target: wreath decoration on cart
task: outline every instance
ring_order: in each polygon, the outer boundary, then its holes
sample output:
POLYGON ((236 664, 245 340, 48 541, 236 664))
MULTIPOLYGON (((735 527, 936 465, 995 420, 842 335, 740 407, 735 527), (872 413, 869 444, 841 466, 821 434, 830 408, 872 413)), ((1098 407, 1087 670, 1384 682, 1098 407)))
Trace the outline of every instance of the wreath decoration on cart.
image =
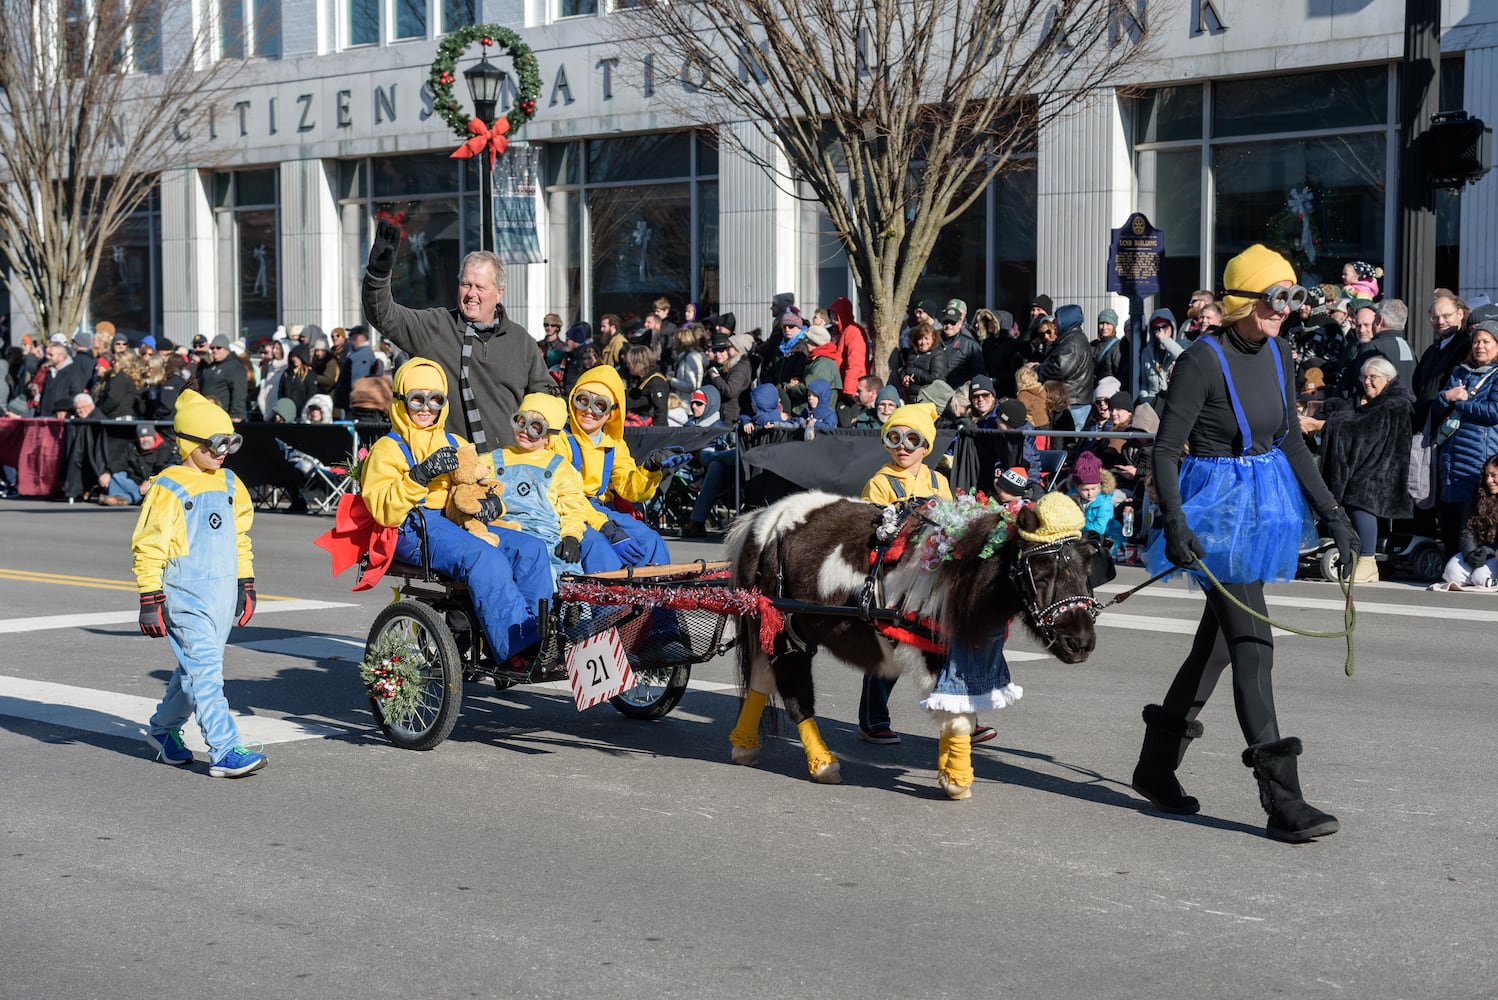
POLYGON ((474 155, 487 144, 495 154, 503 152, 507 142, 505 134, 519 129, 534 118, 541 87, 539 65, 534 53, 513 30, 494 24, 484 24, 460 28, 448 34, 439 44, 428 78, 434 93, 434 109, 465 143, 460 152, 476 141, 480 147, 466 155, 474 155), (493 47, 510 56, 513 64, 518 95, 508 114, 487 122, 467 116, 453 93, 458 59, 477 40, 485 49, 493 47))
POLYGON ((360 676, 370 698, 377 701, 386 720, 400 722, 414 714, 422 699, 423 673, 426 664, 411 635, 399 629, 384 630, 369 650, 360 666, 360 676))

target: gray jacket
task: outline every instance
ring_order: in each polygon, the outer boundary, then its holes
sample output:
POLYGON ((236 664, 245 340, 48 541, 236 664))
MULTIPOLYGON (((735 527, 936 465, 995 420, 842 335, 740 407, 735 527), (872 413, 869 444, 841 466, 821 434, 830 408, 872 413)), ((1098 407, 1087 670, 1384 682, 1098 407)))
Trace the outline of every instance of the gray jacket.
MULTIPOLYGON (((512 418, 525 394, 532 392, 557 392, 556 382, 548 374, 542 354, 525 329, 508 318, 502 304, 497 307, 495 331, 475 343, 473 360, 470 366, 471 383, 489 447, 514 445, 512 418)), ((456 309, 430 308, 416 311, 393 302, 388 275, 365 274, 362 287, 362 301, 366 320, 399 348, 438 363, 446 373, 450 397, 448 431, 473 439, 460 393, 461 356, 466 324, 456 309)))

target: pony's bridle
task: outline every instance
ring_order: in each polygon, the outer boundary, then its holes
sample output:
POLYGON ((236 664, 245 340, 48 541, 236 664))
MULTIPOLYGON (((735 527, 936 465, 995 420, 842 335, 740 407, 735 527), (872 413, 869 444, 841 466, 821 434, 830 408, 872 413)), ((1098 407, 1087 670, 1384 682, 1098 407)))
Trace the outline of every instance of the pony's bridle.
POLYGON ((1070 612, 1080 610, 1085 611, 1095 620, 1102 609, 1092 594, 1090 584, 1086 594, 1069 595, 1042 607, 1030 560, 1038 556, 1056 556, 1060 564, 1058 570, 1082 559, 1077 549, 1084 543, 1079 536, 1033 546, 1019 551, 1011 568, 1011 576, 1022 597, 1025 614, 1047 647, 1056 640, 1055 626, 1060 617, 1070 612))

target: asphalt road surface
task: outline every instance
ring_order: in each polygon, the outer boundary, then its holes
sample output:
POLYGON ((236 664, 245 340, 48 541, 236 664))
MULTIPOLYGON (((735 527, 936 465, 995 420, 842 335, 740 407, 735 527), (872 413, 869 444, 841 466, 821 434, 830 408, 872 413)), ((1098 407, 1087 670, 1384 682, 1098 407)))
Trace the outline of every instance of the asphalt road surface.
MULTIPOLYGON (((1073 667, 1046 658, 1016 629, 1013 666, 1024 700, 988 717, 1000 738, 975 750, 975 797, 951 803, 935 788, 935 735, 903 683, 892 699, 899 747, 869 747, 856 739, 857 675, 833 664, 819 672, 823 736, 844 762, 842 786, 812 784, 792 726, 782 720, 755 770, 731 765, 727 737, 739 704, 728 659, 700 667, 680 708, 658 723, 631 722, 605 704, 579 714, 565 692, 469 684, 455 733, 432 753, 396 750, 375 730, 356 672, 367 630, 391 590, 352 594, 313 542, 331 518, 262 514, 253 531, 261 609, 226 652, 227 695, 247 738, 265 742, 269 768, 237 782, 155 764, 140 734, 172 668, 167 644, 140 636, 128 547, 132 511, 9 500, 0 516, 0 1000, 238 996, 263 998, 823 998, 1498 997, 1493 951, 1498 824, 1493 742, 1498 598, 1427 592, 1405 581, 1361 587, 1355 677, 1344 677, 1342 643, 1285 635, 1277 641, 1276 687, 1283 732, 1303 738, 1302 779, 1309 799, 1342 819, 1338 835, 1298 848, 1270 841, 1224 683, 1180 772, 1202 815, 1171 819, 1147 810, 1127 786, 1142 734, 1140 707, 1161 697, 1200 616, 1201 596, 1163 584, 1104 614, 1094 657, 1073 667)), ((1335 588, 1304 582, 1271 589, 1272 612, 1306 628, 1339 628, 1335 588)), ((678 558, 713 557, 717 545, 672 542, 678 558)))

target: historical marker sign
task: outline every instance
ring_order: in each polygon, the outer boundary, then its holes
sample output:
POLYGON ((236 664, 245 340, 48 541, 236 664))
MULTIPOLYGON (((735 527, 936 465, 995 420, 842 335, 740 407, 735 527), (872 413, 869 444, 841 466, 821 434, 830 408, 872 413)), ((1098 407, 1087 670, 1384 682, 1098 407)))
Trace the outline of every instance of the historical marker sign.
POLYGON ((1160 288, 1160 266, 1164 256, 1164 231, 1153 228, 1143 213, 1132 213, 1122 227, 1113 230, 1109 251, 1107 285, 1109 291, 1132 298, 1140 298, 1158 293, 1160 288))

